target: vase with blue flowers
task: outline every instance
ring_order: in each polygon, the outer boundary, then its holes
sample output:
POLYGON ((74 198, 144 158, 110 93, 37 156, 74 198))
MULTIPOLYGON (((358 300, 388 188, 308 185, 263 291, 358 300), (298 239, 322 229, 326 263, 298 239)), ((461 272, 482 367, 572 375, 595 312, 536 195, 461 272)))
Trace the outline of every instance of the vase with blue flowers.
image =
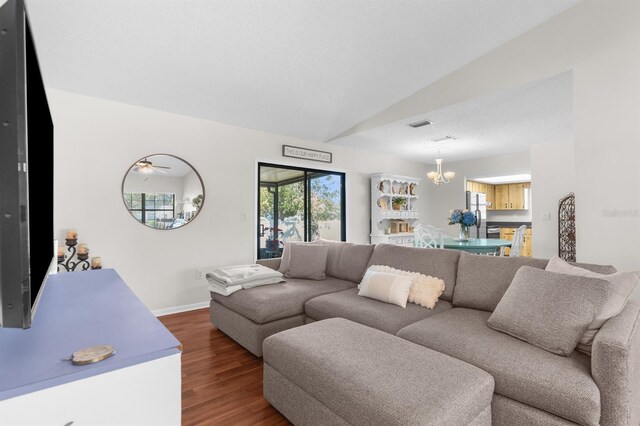
POLYGON ((455 209, 450 212, 449 225, 454 225, 459 224, 460 228, 459 241, 469 241, 469 228, 476 224, 476 217, 475 213, 470 211, 466 209, 455 209))

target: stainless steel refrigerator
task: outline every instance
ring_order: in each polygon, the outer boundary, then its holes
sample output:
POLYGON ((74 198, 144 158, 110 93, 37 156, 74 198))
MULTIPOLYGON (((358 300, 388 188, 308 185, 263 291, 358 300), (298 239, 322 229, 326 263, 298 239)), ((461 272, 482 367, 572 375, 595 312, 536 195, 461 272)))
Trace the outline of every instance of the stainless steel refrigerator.
POLYGON ((487 207, 486 194, 484 193, 466 191, 466 208, 475 213, 477 221, 476 230, 471 229, 470 235, 471 237, 480 238, 487 238, 486 225, 486 219, 487 207))

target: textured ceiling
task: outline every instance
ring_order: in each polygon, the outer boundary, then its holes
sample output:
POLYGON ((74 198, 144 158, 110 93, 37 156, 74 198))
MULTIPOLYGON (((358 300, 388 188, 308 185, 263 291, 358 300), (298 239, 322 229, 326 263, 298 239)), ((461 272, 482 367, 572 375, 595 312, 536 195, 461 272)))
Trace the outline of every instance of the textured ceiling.
POLYGON ((275 133, 325 141, 364 120, 575 4, 578 0, 395 0, 375 1, 235 0, 225 1, 203 0, 26 0, 45 81, 48 87, 275 133))
POLYGON ((492 156, 516 152, 527 151, 532 144, 570 142, 573 136, 572 99, 572 74, 568 72, 524 86, 499 92, 478 98, 357 134, 336 140, 332 143, 359 149, 366 149, 394 155, 419 162, 434 163, 439 147, 443 159, 447 162, 492 156), (407 125, 425 119, 433 120, 433 124, 415 129, 407 125), (458 140, 436 143, 428 140, 452 135, 458 140))

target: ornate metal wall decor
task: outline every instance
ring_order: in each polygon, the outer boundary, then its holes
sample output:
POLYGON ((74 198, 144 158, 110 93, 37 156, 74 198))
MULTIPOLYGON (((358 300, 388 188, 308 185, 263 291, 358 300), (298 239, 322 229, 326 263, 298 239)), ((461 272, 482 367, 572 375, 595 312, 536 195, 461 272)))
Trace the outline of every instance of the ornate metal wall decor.
POLYGON ((576 237, 575 214, 575 197, 574 193, 570 193, 559 201, 558 218, 558 231, 559 242, 558 253, 559 257, 566 261, 576 262, 576 237))

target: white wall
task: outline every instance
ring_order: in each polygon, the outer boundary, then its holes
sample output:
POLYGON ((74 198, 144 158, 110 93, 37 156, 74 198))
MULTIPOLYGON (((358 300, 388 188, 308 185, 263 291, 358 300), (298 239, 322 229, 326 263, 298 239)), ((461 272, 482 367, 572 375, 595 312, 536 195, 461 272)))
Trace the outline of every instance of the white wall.
MULTIPOLYGON (((615 1, 616 8, 622 13, 615 16, 616 20, 603 7, 598 22, 605 22, 604 28, 592 28, 595 35, 604 39, 601 43, 594 46, 594 52, 574 67, 574 103, 576 222, 577 254, 579 261, 611 263, 621 270, 640 270, 640 252, 637 245, 640 235, 640 2, 630 2, 625 8, 615 1), (608 31, 614 31, 616 27, 614 39, 608 35, 608 31)), ((635 294, 640 297, 640 287, 635 294)))
POLYGON ((619 270, 640 270, 640 256, 636 248, 640 231, 640 119, 640 1, 616 1, 586 0, 509 42, 353 128, 346 135, 435 110, 453 104, 508 88, 520 86, 571 70, 573 74, 573 114, 576 204, 577 212, 577 256, 579 261, 614 264, 619 270))
MULTIPOLYGON (((529 157, 529 152, 511 154, 449 163, 444 162, 443 171, 453 171, 457 174, 452 182, 437 186, 426 180, 423 185, 426 186, 426 196, 428 203, 423 218, 424 222, 444 229, 449 235, 458 236, 459 227, 448 225, 449 210, 465 207, 465 178, 470 179, 484 177, 519 174, 526 174, 530 172, 529 157)), ((530 221, 530 212, 520 214, 514 213, 501 213, 493 212, 492 220, 530 221)))
POLYGON ((532 221, 533 230, 532 249, 535 257, 548 258, 558 254, 558 201, 567 194, 575 191, 574 145, 569 143, 541 144, 531 147, 531 168, 532 180, 535 184, 532 189, 532 203, 534 210, 532 221), (544 219, 547 214, 550 219, 544 219))
MULTIPOLYGON (((346 171, 347 222, 348 241, 368 243, 370 227, 370 173, 385 172, 419 177, 424 174, 425 165, 341 147, 316 143, 78 95, 51 89, 48 94, 55 127, 55 226, 60 237, 67 228, 77 228, 81 239, 89 244, 92 255, 102 255, 105 267, 114 267, 150 309, 159 309, 205 302, 209 300, 207 289, 195 280, 195 269, 208 266, 248 263, 254 261, 257 162, 262 161, 346 171), (199 216, 187 226, 173 230, 155 230, 137 223, 125 209, 121 195, 121 182, 130 165, 138 159, 155 152, 166 152, 182 157, 196 168, 205 183, 206 201, 199 216), (334 152, 334 164, 325 164, 301 160, 284 159, 281 155, 282 143, 334 152)), ((426 205, 425 185, 420 185, 418 194, 423 195, 421 203, 426 205)))

